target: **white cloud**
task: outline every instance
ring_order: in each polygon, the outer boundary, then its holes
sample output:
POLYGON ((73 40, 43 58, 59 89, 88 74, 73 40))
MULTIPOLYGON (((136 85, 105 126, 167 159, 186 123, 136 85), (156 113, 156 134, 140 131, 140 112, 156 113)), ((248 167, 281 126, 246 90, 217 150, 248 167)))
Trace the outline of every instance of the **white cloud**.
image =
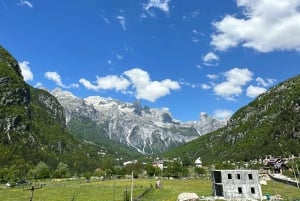
POLYGON ((33 86, 36 88, 44 88, 43 84, 40 82, 37 83, 33 86))
POLYGON ((201 87, 202 89, 207 90, 212 88, 210 85, 206 84, 202 84, 201 87))
POLYGON ((253 73, 247 69, 246 68, 244 69, 234 68, 222 74, 225 79, 225 81, 214 85, 213 87, 215 94, 224 98, 228 100, 235 100, 235 97, 239 96, 242 92, 243 91, 242 87, 246 85, 248 82, 252 80, 252 77, 253 73))
POLYGON ((102 18, 106 24, 110 24, 110 22, 108 18, 103 16, 102 18))
POLYGON ((63 88, 77 88, 80 86, 77 84, 71 84, 67 86, 68 85, 63 84, 62 79, 61 81, 61 76, 56 72, 46 72, 45 74, 45 78, 54 82, 59 86, 63 88))
POLYGON ((184 81, 180 81, 179 84, 182 86, 187 86, 188 87, 195 88, 202 87, 198 84, 196 84, 184 81))
POLYGON ((126 90, 130 84, 128 80, 122 77, 118 77, 114 75, 110 75, 103 77, 98 77, 97 75, 97 79, 95 83, 96 84, 93 84, 89 81, 83 78, 78 81, 88 89, 95 90, 95 91, 100 90, 113 90, 119 91, 126 90))
POLYGON ((192 37, 192 42, 197 43, 199 42, 199 39, 196 37, 192 37))
POLYGON ((220 76, 216 74, 207 74, 206 76, 210 79, 214 80, 218 78, 220 76))
POLYGON ((160 82, 158 81, 151 81, 150 78, 149 74, 145 71, 141 69, 137 68, 135 68, 125 72, 123 73, 129 78, 133 85, 133 86, 136 90, 136 97, 139 98, 154 102, 159 98, 164 96, 170 94, 170 90, 173 90, 180 89, 180 86, 178 82, 170 80, 171 79, 166 79, 160 82))
POLYGON ((194 29, 191 31, 196 35, 198 35, 198 31, 194 29))
POLYGON ((103 10, 101 10, 100 16, 106 24, 110 24, 110 20, 105 16, 105 11, 103 10))
POLYGON ((204 35, 205 34, 197 30, 194 29, 192 30, 193 34, 192 41, 195 43, 199 42, 201 40, 199 39, 202 35, 203 37, 204 35))
POLYGON ((148 12, 151 16, 154 16, 154 13, 152 12, 151 11, 152 8, 156 8, 159 9, 167 14, 169 13, 169 4, 171 0, 149 0, 147 4, 144 4, 143 8, 148 12))
MULTIPOLYGON (((204 91, 212 88, 217 96, 219 96, 228 100, 235 101, 238 96, 243 93, 243 88, 246 88, 247 83, 253 80, 253 73, 246 68, 242 69, 238 68, 234 68, 230 70, 222 73, 216 74, 206 74, 207 77, 212 80, 209 84, 202 84, 201 87, 204 91), (222 79, 225 81, 218 81, 222 79)), ((274 79, 264 79, 258 76, 255 80, 257 86, 251 85, 247 87, 246 92, 246 96, 253 98, 267 91, 267 87, 272 85, 277 81, 274 79)))
POLYGON ((141 13, 143 14, 140 14, 140 19, 141 21, 146 18, 147 18, 147 15, 145 13, 141 13))
POLYGON ((166 79, 162 81, 151 81, 149 74, 143 70, 138 68, 134 68, 123 73, 124 76, 109 75, 104 77, 97 77, 97 81, 93 83, 83 78, 79 80, 82 85, 88 89, 97 91, 100 90, 113 90, 120 91, 126 94, 133 94, 139 99, 144 99, 153 102, 159 98, 164 96, 170 94, 171 90, 175 90, 181 88, 178 82, 170 80, 171 79, 166 79), (133 89, 135 91, 129 91, 133 89))
POLYGON ((33 8, 33 4, 30 2, 26 0, 20 0, 20 3, 19 1, 18 5, 23 6, 25 6, 23 5, 30 7, 28 8, 33 8))
POLYGON ((244 47, 253 49, 260 52, 269 52, 279 50, 295 50, 300 51, 300 13, 299 9, 300 5, 300 0, 291 0, 277 1, 275 2, 271 0, 236 0, 238 7, 242 9, 243 13, 243 17, 239 18, 234 15, 227 15, 220 21, 213 23, 213 25, 216 29, 216 33, 211 36, 212 38, 211 45, 215 47, 217 50, 224 51, 230 48, 240 45, 244 47))
POLYGON ((247 89, 247 96, 253 98, 254 98, 263 93, 267 91, 266 87, 268 87, 274 84, 277 81, 274 79, 266 79, 266 80, 260 77, 257 77, 256 80, 258 86, 256 86, 250 85, 247 89))
POLYGON ((79 81, 79 83, 80 83, 86 88, 90 90, 94 90, 95 91, 99 90, 100 86, 99 88, 98 86, 93 84, 89 81, 83 78, 82 77, 79 81))
POLYGON ((123 60, 124 58, 124 56, 120 54, 117 53, 116 56, 118 60, 123 60))
POLYGON ((205 65, 210 66, 214 66, 218 65, 219 57, 215 54, 216 53, 210 52, 208 53, 202 58, 205 65))
POLYGON ((253 86, 254 85, 250 85, 247 89, 247 96, 253 98, 254 98, 263 93, 267 91, 266 88, 253 86))
POLYGON ((213 116, 219 119, 228 119, 232 116, 233 112, 234 111, 223 109, 217 109, 219 110, 215 110, 213 114, 213 116))
POLYGON ((22 61, 24 62, 19 62, 19 67, 20 65, 22 76, 23 74, 24 81, 29 81, 33 80, 33 72, 32 74, 29 64, 31 64, 27 61, 22 61))
POLYGON ((107 62, 110 66, 112 64, 112 60, 107 60, 107 62))
POLYGON ((270 79, 270 78, 266 80, 260 77, 258 77, 257 76, 256 81, 259 87, 260 86, 267 87, 275 83, 277 81, 274 79, 270 79))
POLYGON ((202 69, 202 66, 199 64, 197 64, 196 67, 198 69, 202 69))
POLYGON ((58 85, 64 88, 65 88, 65 85, 62 83, 60 75, 56 72, 46 72, 45 75, 46 78, 53 81, 58 85))
POLYGON ((117 20, 118 19, 120 24, 125 32, 126 30, 126 20, 124 16, 117 16, 117 20))
POLYGON ((200 11, 198 10, 194 10, 196 11, 192 11, 190 14, 192 18, 196 18, 200 13, 200 11))
POLYGON ((189 13, 185 13, 182 17, 182 20, 187 21, 189 21, 199 16, 200 12, 199 10, 195 10, 189 13))

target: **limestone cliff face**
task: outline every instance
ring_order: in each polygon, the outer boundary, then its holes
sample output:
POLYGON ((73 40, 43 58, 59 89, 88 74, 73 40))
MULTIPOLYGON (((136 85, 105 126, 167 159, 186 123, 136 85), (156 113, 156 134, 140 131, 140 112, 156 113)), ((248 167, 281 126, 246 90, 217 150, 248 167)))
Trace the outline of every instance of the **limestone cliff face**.
POLYGON ((59 101, 63 106, 65 110, 67 124, 70 130, 74 130, 74 124, 76 127, 76 131, 84 140, 89 134, 91 124, 96 125, 94 131, 95 132, 94 139, 103 136, 111 140, 131 147, 144 154, 160 153, 169 149, 197 138, 200 136, 224 126, 226 124, 203 113, 199 121, 187 122, 182 122, 173 119, 172 115, 169 111, 161 109, 150 108, 146 106, 141 106, 139 102, 131 103, 127 103, 112 99, 109 99, 97 96, 93 96, 82 99, 75 96, 70 92, 56 89, 51 92, 59 101), (87 129, 81 122, 83 121, 91 122, 87 129))
POLYGON ((13 143, 13 141, 17 140, 17 133, 25 133, 29 129, 30 125, 31 114, 29 109, 30 97, 30 90, 28 86, 23 82, 23 78, 17 61, 4 49, 0 46, 0 105, 0 120, 1 142, 4 143, 13 143))
POLYGON ((79 146, 83 147, 66 129, 66 124, 63 108, 54 96, 44 90, 32 88, 24 82, 18 62, 3 48, 0 45, 0 148, 1 152, 5 153, 4 156, 0 156, 0 168, 15 164, 14 160, 20 159, 24 160, 24 163, 35 164, 41 161, 47 161, 54 166, 60 161, 65 161, 67 164, 69 159, 71 160, 73 152, 77 152, 77 155, 85 154, 79 146))

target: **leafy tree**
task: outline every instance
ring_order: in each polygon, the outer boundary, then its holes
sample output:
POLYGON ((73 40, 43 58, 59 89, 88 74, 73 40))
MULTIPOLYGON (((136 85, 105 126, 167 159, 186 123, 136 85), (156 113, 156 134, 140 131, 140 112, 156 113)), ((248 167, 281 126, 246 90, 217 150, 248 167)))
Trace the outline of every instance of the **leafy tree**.
POLYGON ((113 170, 115 165, 115 162, 113 158, 109 157, 104 157, 102 160, 102 167, 104 170, 109 169, 113 170))
POLYGON ((106 168, 105 173, 106 178, 111 178, 113 172, 112 169, 107 169, 106 168))
POLYGON ((116 167, 115 166, 113 174, 117 176, 117 177, 121 177, 125 175, 126 173, 125 174, 125 169, 122 167, 118 167, 120 166, 116 167))
POLYGON ((36 179, 42 179, 49 178, 50 176, 50 171, 48 165, 42 161, 40 161, 35 168, 36 172, 36 179))
POLYGON ((0 183, 5 183, 9 181, 9 169, 7 168, 3 168, 1 169, 0 170, 0 183))
POLYGON ((150 163, 149 163, 145 166, 145 170, 147 171, 147 174, 149 177, 158 176, 161 174, 161 169, 157 167, 155 167, 150 163))
POLYGON ((192 165, 192 160, 190 156, 186 153, 186 154, 183 155, 182 160, 182 164, 184 167, 188 167, 188 166, 192 165))
POLYGON ((30 169, 27 175, 27 178, 33 180, 34 179, 38 179, 37 176, 37 172, 36 168, 32 168, 34 169, 30 169))
POLYGON ((137 178, 139 173, 142 173, 143 167, 144 166, 140 163, 130 163, 132 164, 128 164, 124 167, 126 174, 131 174, 133 172, 135 178, 137 178))
POLYGON ((183 166, 180 162, 176 161, 172 162, 169 162, 166 164, 167 166, 166 170, 164 170, 164 176, 171 177, 173 177, 178 178, 182 176, 186 176, 188 173, 188 169, 184 167, 183 166))
POLYGON ((87 172, 83 174, 85 175, 84 176, 87 181, 89 181, 91 177, 91 174, 87 172))
POLYGON ((177 178, 181 175, 179 174, 182 173, 183 168, 182 164, 176 161, 175 163, 174 161, 171 167, 173 168, 171 170, 172 176, 177 178))
POLYGON ((70 176, 69 168, 67 164, 60 162, 57 167, 57 168, 54 173, 53 177, 58 178, 66 178, 70 176))
POLYGON ((195 167, 195 171, 198 175, 202 175, 206 174, 206 170, 202 167, 195 167))

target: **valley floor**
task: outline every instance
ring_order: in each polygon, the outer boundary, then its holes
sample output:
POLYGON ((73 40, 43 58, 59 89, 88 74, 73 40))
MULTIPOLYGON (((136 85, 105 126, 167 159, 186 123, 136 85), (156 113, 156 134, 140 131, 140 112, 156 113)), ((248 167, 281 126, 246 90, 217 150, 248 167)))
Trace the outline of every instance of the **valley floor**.
MULTIPOLYGON (((102 181, 96 180, 89 182, 79 179, 75 180, 44 180, 33 183, 38 188, 41 184, 44 187, 34 190, 32 200, 37 201, 99 201, 124 201, 124 197, 127 191, 130 201, 131 179, 119 179, 102 181)), ((171 180, 161 179, 162 187, 161 189, 155 189, 156 179, 135 179, 133 182, 133 198, 137 197, 152 185, 153 189, 142 198, 141 201, 176 201, 179 194, 183 192, 193 192, 203 199, 207 199, 211 197, 211 183, 210 178, 205 178, 201 179, 189 179, 171 180)), ((268 181, 266 185, 262 185, 263 195, 269 194, 275 198, 275 196, 280 197, 286 200, 300 199, 300 189, 289 185, 273 181, 268 181)), ((0 199, 6 201, 11 201, 30 200, 31 196, 31 185, 29 186, 24 185, 12 188, 8 187, 4 184, 0 184, 0 199)))

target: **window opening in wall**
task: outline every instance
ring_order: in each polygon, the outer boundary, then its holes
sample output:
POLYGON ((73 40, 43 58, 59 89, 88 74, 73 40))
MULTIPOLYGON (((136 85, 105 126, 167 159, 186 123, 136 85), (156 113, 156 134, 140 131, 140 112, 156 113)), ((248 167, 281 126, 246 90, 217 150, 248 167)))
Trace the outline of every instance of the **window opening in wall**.
POLYGON ((240 187, 238 187, 238 193, 241 194, 242 194, 242 188, 240 187))
POLYGON ((240 174, 237 174, 237 179, 240 179, 240 174))
POLYGON ((251 181, 253 179, 252 174, 248 174, 248 177, 251 181))
POLYGON ((230 174, 228 174, 228 179, 232 179, 232 175, 230 174))
POLYGON ((214 171, 213 174, 214 179, 215 183, 222 183, 222 180, 221 171, 214 171))
POLYGON ((255 194, 255 188, 253 187, 251 187, 251 193, 254 194, 255 194))
POLYGON ((224 196, 223 191, 223 186, 218 184, 215 184, 215 195, 218 196, 224 196))

